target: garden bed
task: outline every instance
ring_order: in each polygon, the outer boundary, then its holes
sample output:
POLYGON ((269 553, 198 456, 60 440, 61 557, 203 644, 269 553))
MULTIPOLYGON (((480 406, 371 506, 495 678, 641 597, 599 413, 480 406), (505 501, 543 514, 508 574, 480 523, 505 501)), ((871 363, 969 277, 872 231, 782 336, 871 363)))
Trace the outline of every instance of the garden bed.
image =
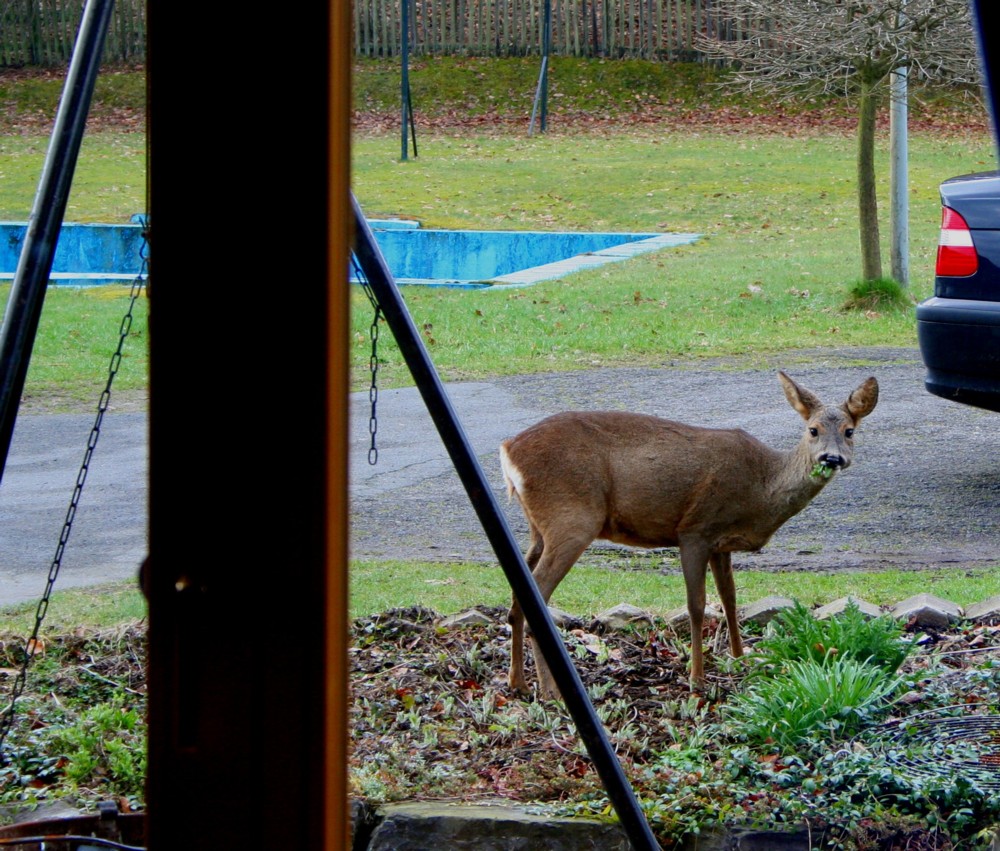
MULTIPOLYGON (((999 817, 1000 626, 966 624, 943 631, 902 632, 916 645, 901 667, 902 685, 883 706, 859 714, 859 729, 846 735, 832 722, 808 735, 794 752, 750 737, 752 723, 734 721, 732 704, 755 685, 746 665, 727 658, 724 628, 714 621, 707 626, 707 643, 714 645, 705 695, 692 695, 687 686, 688 639, 661 622, 602 633, 583 621, 564 627, 568 647, 661 842, 666 848, 694 832, 730 828, 805 829, 848 847, 934 849, 986 847, 999 817), (971 720, 987 725, 978 745, 946 731, 971 720)), ((541 814, 603 816, 611 813, 604 792, 563 706, 512 694, 505 683, 509 644, 503 608, 481 610, 482 624, 446 628, 432 610, 407 608, 357 620, 352 627, 351 795, 375 805, 391 801, 512 802, 541 814)), ((93 810, 99 801, 114 800, 122 811, 142 810, 145 766, 145 624, 140 622, 109 630, 82 630, 46 639, 35 660, 8 744, 8 760, 0 773, 0 795, 9 815, 49 802, 67 800, 81 810, 93 810)), ((8 690, 18 668, 23 638, 2 636, 4 686, 8 690)), ((749 635, 750 656, 761 656, 762 638, 749 635)))
MULTIPOLYGON (((818 837, 828 827, 838 842, 869 848, 948 848, 961 839, 987 836, 999 810, 993 791, 955 774, 948 760, 951 744, 895 743, 884 723, 904 717, 992 715, 1000 685, 1000 628, 988 625, 903 635, 919 644, 900 669, 905 679, 889 711, 872 712, 859 734, 848 738, 816 732, 795 754, 745 740, 724 707, 744 686, 745 668, 717 650, 705 695, 692 696, 687 685, 687 642, 661 623, 598 635, 582 622, 567 632, 568 647, 661 842, 668 847, 686 834, 721 826, 810 827, 818 837), (914 772, 912 760, 930 766, 940 757, 942 772, 914 772)), ((507 800, 545 804, 550 812, 594 815, 608 812, 607 799, 561 705, 515 696, 505 686, 508 643, 504 609, 484 610, 488 623, 444 629, 434 612, 414 607, 356 621, 353 651, 352 780, 354 794, 377 802, 411 799, 448 801, 507 800)), ((718 623, 711 623, 707 640, 725 648, 718 623)))

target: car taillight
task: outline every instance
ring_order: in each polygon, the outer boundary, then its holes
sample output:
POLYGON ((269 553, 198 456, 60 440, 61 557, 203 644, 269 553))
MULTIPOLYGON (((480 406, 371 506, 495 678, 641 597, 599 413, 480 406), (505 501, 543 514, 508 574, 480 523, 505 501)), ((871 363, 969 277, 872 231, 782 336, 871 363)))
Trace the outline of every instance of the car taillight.
POLYGON ((969 227, 961 215, 949 207, 943 207, 942 218, 935 274, 939 276, 957 277, 974 275, 978 269, 978 258, 969 227))

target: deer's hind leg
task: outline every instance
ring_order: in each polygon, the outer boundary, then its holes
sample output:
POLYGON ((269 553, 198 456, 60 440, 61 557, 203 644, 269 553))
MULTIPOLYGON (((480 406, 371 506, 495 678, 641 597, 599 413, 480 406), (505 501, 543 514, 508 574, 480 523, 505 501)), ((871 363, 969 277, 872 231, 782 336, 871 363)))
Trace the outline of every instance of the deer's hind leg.
MULTIPOLYGON (((507 618, 511 631, 510 668, 509 668, 508 683, 511 689, 522 692, 527 692, 528 688, 524 672, 524 615, 519 603, 514 596, 507 618)), ((544 550, 544 541, 538 529, 529 521, 530 534, 529 549, 525 558, 528 567, 533 573, 544 550)))
MULTIPOLYGON (((555 589, 597 535, 575 533, 555 535, 550 530, 546 535, 546 543, 537 565, 533 571, 533 576, 542 597, 547 604, 555 589)), ((531 640, 541 696, 548 699, 557 699, 560 693, 535 636, 532 634, 531 640)))

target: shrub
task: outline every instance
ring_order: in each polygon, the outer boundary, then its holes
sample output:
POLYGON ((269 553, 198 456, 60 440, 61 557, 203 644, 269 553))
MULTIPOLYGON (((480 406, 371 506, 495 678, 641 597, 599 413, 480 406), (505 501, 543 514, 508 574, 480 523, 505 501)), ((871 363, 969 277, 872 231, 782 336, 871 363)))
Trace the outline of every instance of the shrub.
POLYGON ((820 621, 800 603, 780 613, 772 622, 758 646, 760 662, 766 665, 779 668, 791 661, 809 659, 820 665, 828 664, 832 660, 846 658, 868 663, 891 673, 896 672, 915 646, 903 635, 903 625, 890 616, 869 618, 863 614, 857 604, 852 601, 841 615, 820 621))
POLYGON ((85 711, 74 724, 63 726, 54 726, 49 730, 53 744, 63 755, 65 777, 72 785, 85 786, 94 783, 96 778, 101 777, 109 781, 120 795, 140 798, 143 793, 146 771, 146 751, 140 713, 127 705, 121 694, 116 694, 110 702, 99 704, 85 711))
POLYGON ((770 677, 755 679, 746 692, 736 695, 725 709, 726 716, 749 742, 758 746, 775 747, 783 753, 791 753, 809 741, 847 738, 858 732, 864 723, 876 717, 884 710, 887 700, 903 681, 882 668, 847 657, 828 655, 821 663, 810 659, 789 662, 783 670, 770 677))

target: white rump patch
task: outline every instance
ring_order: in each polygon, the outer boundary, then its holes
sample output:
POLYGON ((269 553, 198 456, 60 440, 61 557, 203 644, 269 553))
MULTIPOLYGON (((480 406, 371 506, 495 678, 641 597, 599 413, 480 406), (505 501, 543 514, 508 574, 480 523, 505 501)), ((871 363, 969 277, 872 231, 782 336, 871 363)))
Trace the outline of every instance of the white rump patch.
POLYGON ((500 462, 504 477, 507 483, 508 499, 510 499, 515 492, 520 492, 523 487, 523 477, 519 470, 514 466, 507 453, 506 447, 501 444, 500 453, 500 462))

